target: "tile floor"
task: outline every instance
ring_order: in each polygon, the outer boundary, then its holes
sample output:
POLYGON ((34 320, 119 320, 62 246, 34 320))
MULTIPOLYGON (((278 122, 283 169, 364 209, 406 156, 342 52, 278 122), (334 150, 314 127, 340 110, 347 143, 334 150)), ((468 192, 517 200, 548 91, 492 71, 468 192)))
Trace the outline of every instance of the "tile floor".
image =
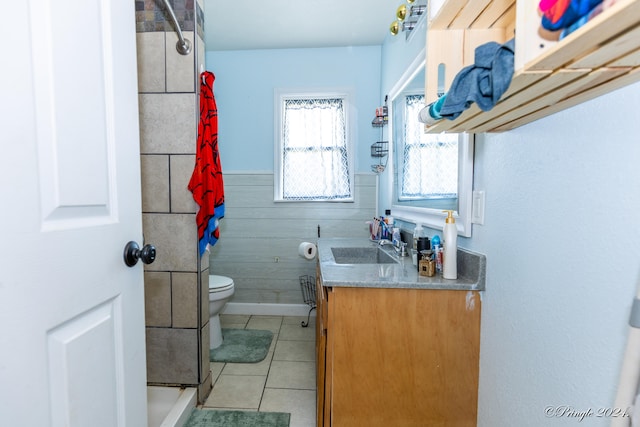
POLYGON ((274 337, 268 355, 262 362, 251 364, 211 363, 213 389, 202 407, 220 409, 235 409, 257 411, 287 412, 291 414, 290 427, 313 427, 316 423, 316 396, 315 325, 313 316, 308 328, 301 327, 301 322, 307 317, 228 315, 221 315, 221 324, 223 328, 265 329, 274 332, 274 337))

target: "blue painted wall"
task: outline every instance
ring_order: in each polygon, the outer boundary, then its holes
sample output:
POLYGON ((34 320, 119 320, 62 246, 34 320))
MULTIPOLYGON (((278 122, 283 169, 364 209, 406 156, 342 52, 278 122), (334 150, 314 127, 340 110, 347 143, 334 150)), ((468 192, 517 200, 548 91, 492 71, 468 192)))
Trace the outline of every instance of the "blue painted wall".
MULTIPOLYGON (((382 98, 391 91, 411 64, 422 50, 424 50, 426 43, 426 28, 422 20, 416 27, 409 38, 405 37, 404 33, 394 36, 388 34, 382 47, 381 82, 382 98)), ((379 184, 380 194, 384 196, 393 190, 389 187, 389 180, 386 176, 390 173, 390 169, 386 169, 380 176, 379 184)), ((378 214, 384 214, 385 209, 389 209, 389 206, 378 206, 378 214)), ((399 221, 400 226, 409 229, 414 229, 406 223, 399 221)), ((388 200, 383 197, 378 200, 388 200)), ((387 131, 387 139, 389 139, 387 131)))
POLYGON ((274 88, 310 88, 353 87, 355 91, 356 123, 356 153, 355 166, 356 172, 367 172, 371 169, 370 145, 380 139, 380 131, 371 126, 376 107, 383 104, 380 98, 380 80, 381 46, 364 47, 231 51, 209 51, 206 55, 206 67, 216 75, 214 91, 219 112, 219 148, 224 171, 273 171, 274 133, 274 88))
MULTIPOLYGON (((488 255, 487 289, 483 296, 478 426, 485 427, 537 427, 551 425, 609 426, 610 418, 589 417, 580 422, 573 418, 548 418, 544 408, 566 405, 581 411, 613 405, 628 328, 627 320, 640 273, 640 227, 637 216, 640 209, 640 121, 636 118, 640 105, 640 84, 636 84, 506 133, 480 135, 476 143, 474 188, 487 191, 485 225, 473 227, 471 239, 459 239, 460 245, 488 255)), ((356 85, 359 119, 357 171, 369 171, 369 144, 378 137, 370 125, 372 112, 425 43, 417 36, 408 43, 401 37, 388 37, 382 47, 240 52, 207 52, 207 68, 217 74, 216 94, 220 111, 220 147, 224 170, 273 170, 273 88, 279 86, 356 85)), ((381 185, 381 196, 388 189, 381 185)))
MULTIPOLYGON (((595 416, 597 409, 613 406, 627 336, 629 312, 640 274, 640 143, 640 122, 637 118, 640 102, 640 87, 638 83, 509 132, 478 135, 475 148, 474 188, 486 191, 485 225, 473 225, 472 237, 459 239, 459 245, 487 255, 487 290, 483 293, 478 427, 533 427, 561 425, 608 426, 611 418, 595 416), (567 415, 547 417, 546 407, 559 408, 564 405, 577 411, 594 410, 594 415, 581 420, 567 415)), ((408 64, 418 51, 389 37, 383 46, 382 90, 388 92, 400 75, 397 63, 408 64)), ((389 189, 381 185, 381 201, 389 189)))
MULTIPOLYGON (((483 135, 476 144, 475 163, 475 187, 487 191, 485 225, 474 225, 468 247, 488 255, 487 290, 483 298, 479 426, 514 426, 514 415, 519 426, 565 425, 578 422, 566 417, 548 419, 544 407, 566 405, 583 410, 613 406, 627 336, 629 312, 640 274, 640 222, 640 146, 637 142, 640 128, 636 113, 640 104, 640 84, 636 84, 506 133, 483 135)), ((611 419, 592 416, 579 423, 585 426, 608 426, 611 419)))

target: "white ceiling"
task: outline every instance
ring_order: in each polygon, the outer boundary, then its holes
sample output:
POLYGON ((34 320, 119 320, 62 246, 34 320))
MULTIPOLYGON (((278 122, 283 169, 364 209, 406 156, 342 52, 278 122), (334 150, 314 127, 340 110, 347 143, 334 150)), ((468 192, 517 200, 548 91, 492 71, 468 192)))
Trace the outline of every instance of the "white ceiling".
POLYGON ((381 45, 389 31, 389 26, 395 18, 395 10, 405 0, 244 0, 240 2, 233 2, 217 0, 204 0, 205 13, 205 42, 206 50, 230 50, 298 48, 381 45))

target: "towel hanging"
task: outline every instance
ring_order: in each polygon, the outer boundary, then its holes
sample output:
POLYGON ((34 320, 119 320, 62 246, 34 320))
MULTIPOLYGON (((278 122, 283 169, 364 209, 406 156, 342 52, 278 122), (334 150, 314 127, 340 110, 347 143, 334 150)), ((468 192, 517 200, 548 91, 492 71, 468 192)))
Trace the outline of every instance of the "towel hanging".
POLYGON ((200 206, 196 216, 196 221, 198 228, 199 250, 200 257, 211 246, 215 244, 219 238, 219 220, 223 218, 225 213, 223 176, 218 149, 218 125, 217 108, 213 92, 214 74, 210 72, 204 72, 201 77, 202 81, 200 92, 200 118, 198 128, 196 163, 188 187, 193 194, 194 201, 200 206))

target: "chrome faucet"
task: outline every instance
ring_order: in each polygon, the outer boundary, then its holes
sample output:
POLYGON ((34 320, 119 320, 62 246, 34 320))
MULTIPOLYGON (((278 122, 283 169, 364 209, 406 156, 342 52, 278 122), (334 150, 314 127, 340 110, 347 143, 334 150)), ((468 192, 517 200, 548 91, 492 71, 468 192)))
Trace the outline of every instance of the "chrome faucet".
POLYGON ((404 257, 408 256, 408 253, 406 249, 407 245, 407 243, 400 241, 399 240, 399 245, 397 248, 394 244, 394 248, 399 255, 399 256, 404 257))
POLYGON ((394 247, 393 248, 398 255, 403 257, 408 256, 407 249, 406 251, 407 243, 400 241, 399 240, 397 245, 393 242, 390 240, 385 239, 381 239, 379 242, 379 246, 391 245, 394 247))

